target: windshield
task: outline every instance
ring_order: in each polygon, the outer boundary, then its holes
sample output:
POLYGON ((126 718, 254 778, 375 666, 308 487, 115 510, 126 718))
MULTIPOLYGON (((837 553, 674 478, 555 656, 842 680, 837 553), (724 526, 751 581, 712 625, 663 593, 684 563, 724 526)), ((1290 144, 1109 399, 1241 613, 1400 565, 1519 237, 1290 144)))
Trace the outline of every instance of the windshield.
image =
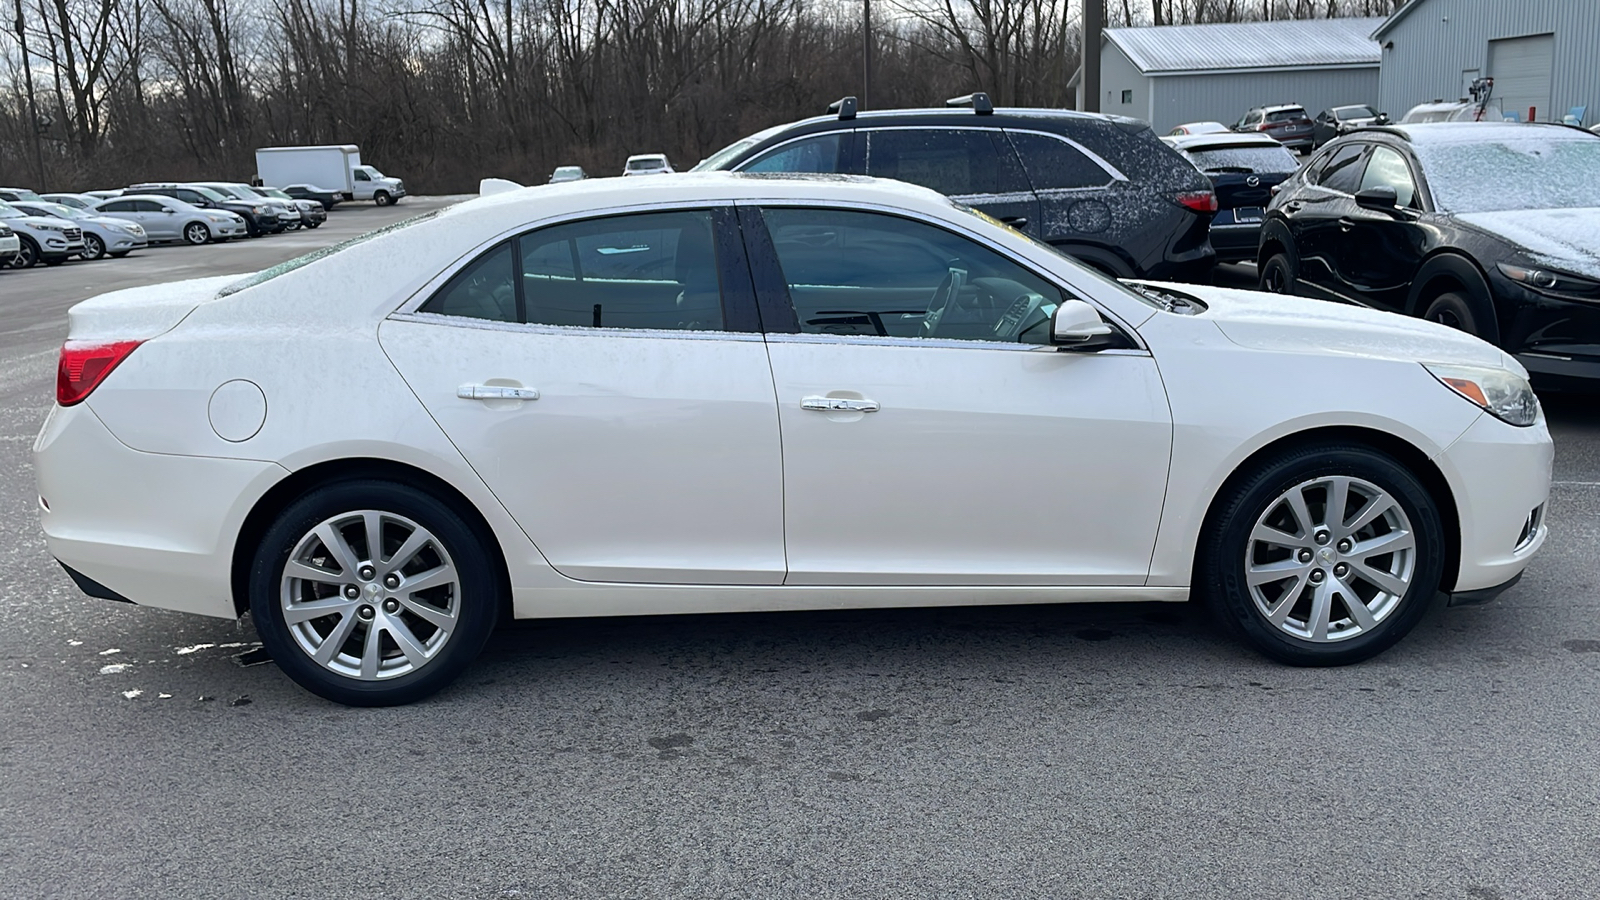
POLYGON ((32 207, 39 210, 41 215, 51 216, 68 219, 76 219, 87 218, 91 215, 83 210, 73 208, 62 204, 46 202, 32 203, 32 207))
POLYGON ((359 167, 368 174, 371 179, 381 179, 387 177, 371 166, 363 166, 359 167))
POLYGON ((219 293, 220 298, 260 284, 377 237, 391 233, 429 219, 443 212, 442 208, 433 210, 349 239, 337 244, 320 249, 248 276, 223 288, 219 293))
POLYGON ((224 202, 235 199, 238 199, 231 194, 221 190, 203 186, 193 185, 187 186, 202 196, 214 202, 224 202))
POLYGON ((276 188, 255 188, 254 190, 259 194, 278 199, 290 200, 294 199, 290 195, 276 188))
POLYGON ((1600 140, 1529 140, 1415 144, 1437 208, 1454 213, 1494 212, 1512 210, 1600 207, 1600 181, 1594 174, 1600 171, 1600 140))
POLYGON ((724 169, 731 161, 757 143, 756 138, 746 138, 731 144, 707 158, 692 168, 692 172, 712 171, 724 169))
POLYGON ((1377 112, 1370 107, 1366 106, 1347 106, 1334 109, 1334 113, 1337 119, 1344 120, 1359 118, 1373 118, 1377 116, 1377 112))
POLYGON ((1306 114, 1302 108, 1290 108, 1267 113, 1266 120, 1270 122, 1291 122, 1300 120, 1306 118, 1306 114))
POLYGON ((1187 150, 1186 154, 1198 169, 1208 173, 1235 170, 1259 173, 1292 173, 1298 169, 1298 161, 1288 149, 1282 146, 1253 145, 1187 150))

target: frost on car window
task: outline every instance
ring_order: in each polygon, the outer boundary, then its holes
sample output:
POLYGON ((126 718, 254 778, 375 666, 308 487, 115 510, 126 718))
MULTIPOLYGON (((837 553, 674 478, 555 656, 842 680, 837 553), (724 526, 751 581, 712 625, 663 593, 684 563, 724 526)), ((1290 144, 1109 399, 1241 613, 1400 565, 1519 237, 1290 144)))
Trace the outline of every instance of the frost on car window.
POLYGON ((1191 149, 1185 152, 1202 172, 1241 170, 1258 173, 1292 173, 1298 169, 1298 161, 1287 148, 1280 146, 1241 146, 1191 149))
POLYGON ((1490 212, 1510 210, 1600 207, 1600 140, 1579 139, 1575 140, 1543 140, 1419 143, 1415 146, 1436 205, 1443 210, 1456 213, 1490 212))
POLYGON ((392 233, 436 216, 443 209, 436 209, 366 233, 287 261, 244 278, 225 287, 219 292, 218 297, 224 297, 255 286, 377 237, 392 233))

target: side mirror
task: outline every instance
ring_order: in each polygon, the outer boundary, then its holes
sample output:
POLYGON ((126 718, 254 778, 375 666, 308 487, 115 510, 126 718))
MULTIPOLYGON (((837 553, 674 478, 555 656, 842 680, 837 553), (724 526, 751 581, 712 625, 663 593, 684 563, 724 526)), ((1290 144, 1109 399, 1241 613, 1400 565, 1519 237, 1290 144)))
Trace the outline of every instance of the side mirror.
POLYGON ((1098 311, 1091 305, 1081 300, 1070 299, 1065 301, 1056 309, 1051 322, 1051 342, 1064 351, 1094 351, 1110 346, 1115 342, 1116 331, 1102 319, 1098 311))
POLYGON ((1359 208, 1388 212, 1393 212, 1397 206, 1397 194, 1394 188, 1386 185, 1380 185, 1357 192, 1354 198, 1359 208))

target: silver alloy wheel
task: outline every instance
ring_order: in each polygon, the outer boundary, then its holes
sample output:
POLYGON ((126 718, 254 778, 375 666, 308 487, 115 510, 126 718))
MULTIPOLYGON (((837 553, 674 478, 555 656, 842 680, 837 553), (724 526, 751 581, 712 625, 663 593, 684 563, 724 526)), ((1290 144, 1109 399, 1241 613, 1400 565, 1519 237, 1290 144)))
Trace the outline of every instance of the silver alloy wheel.
POLYGON ((1416 535, 1404 510, 1392 495, 1370 482, 1351 476, 1328 476, 1305 481, 1284 492, 1268 506, 1251 531, 1245 555, 1246 584, 1258 611, 1277 629, 1297 639, 1320 643, 1341 641, 1369 633, 1396 611, 1410 586, 1417 563, 1416 535))
POLYGON ((207 243, 211 237, 211 233, 207 226, 202 223, 196 222, 187 226, 184 232, 185 241, 193 245, 199 245, 207 243))
POLYGON ((301 537, 290 554, 282 572, 280 602, 285 625, 295 642, 314 662, 337 675, 367 681, 385 680, 414 672, 438 656, 458 624, 461 608, 460 577, 444 546, 427 530, 407 517, 376 510, 358 510, 326 519, 301 537))

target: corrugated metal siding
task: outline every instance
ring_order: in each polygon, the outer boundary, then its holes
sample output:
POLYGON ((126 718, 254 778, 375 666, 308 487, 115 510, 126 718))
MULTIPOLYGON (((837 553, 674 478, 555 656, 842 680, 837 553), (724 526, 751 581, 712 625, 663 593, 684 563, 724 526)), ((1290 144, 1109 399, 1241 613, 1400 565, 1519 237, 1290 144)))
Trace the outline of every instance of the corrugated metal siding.
POLYGON ((1108 42, 1103 47, 1101 67, 1101 86, 1103 93, 1100 102, 1100 111, 1107 114, 1121 115, 1143 119, 1149 116, 1151 96, 1150 83, 1154 80, 1142 74, 1115 44, 1108 42), (1132 92, 1131 102, 1127 104, 1120 102, 1124 90, 1132 92))
POLYGON ((1299 102, 1313 118, 1322 109, 1332 106, 1374 102, 1378 92, 1378 73, 1375 68, 1274 73, 1270 75, 1242 73, 1151 78, 1152 106, 1149 118, 1157 134, 1164 134, 1177 124, 1193 121, 1215 120, 1231 126, 1252 106, 1299 102))
POLYGON ((1145 74, 1313 66, 1356 66, 1376 64, 1379 57, 1378 44, 1369 37, 1383 19, 1348 18, 1108 29, 1104 32, 1109 43, 1116 45, 1145 74))
POLYGON ((1551 110, 1538 112, 1541 119, 1558 119, 1573 106, 1588 106, 1586 126, 1600 120, 1600 0, 1517 0, 1513 2, 1486 2, 1482 0, 1423 0, 1383 36, 1395 46, 1383 51, 1378 96, 1380 107, 1397 119, 1415 104, 1437 99, 1455 99, 1462 96, 1463 72, 1475 71, 1489 76, 1489 41, 1548 33, 1554 34, 1554 62, 1551 86, 1551 110))

